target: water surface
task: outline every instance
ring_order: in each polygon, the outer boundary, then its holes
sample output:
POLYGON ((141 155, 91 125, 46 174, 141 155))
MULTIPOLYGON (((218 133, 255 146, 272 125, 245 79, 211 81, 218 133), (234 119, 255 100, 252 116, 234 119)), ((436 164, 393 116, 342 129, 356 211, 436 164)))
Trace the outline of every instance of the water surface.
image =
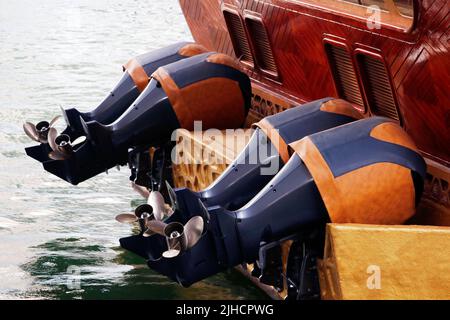
POLYGON ((143 201, 130 189, 127 168, 100 175, 75 187, 45 172, 40 164, 25 155, 24 148, 33 144, 22 132, 22 123, 26 120, 33 122, 50 118, 59 113, 59 107, 76 107, 86 112, 98 104, 121 76, 121 66, 133 56, 183 40, 192 40, 177 1, 87 0, 18 0, 14 1, 0 0, 0 287, 0 298, 101 299, 116 298, 159 299, 244 299, 265 297, 251 283, 235 272, 220 274, 186 289, 149 270, 142 259, 121 249, 117 240, 136 231, 132 227, 116 223, 114 217, 117 213, 129 211, 143 201))

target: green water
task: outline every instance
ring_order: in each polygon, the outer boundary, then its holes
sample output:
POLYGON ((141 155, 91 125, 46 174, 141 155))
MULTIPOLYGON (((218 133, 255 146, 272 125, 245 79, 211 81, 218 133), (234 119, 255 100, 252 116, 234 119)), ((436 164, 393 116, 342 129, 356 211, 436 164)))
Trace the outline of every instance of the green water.
POLYGON ((75 187, 46 173, 38 163, 25 155, 24 147, 34 144, 23 134, 22 123, 26 120, 33 122, 50 118, 59 113, 59 106, 70 107, 75 106, 82 111, 90 110, 98 104, 121 76, 121 65, 134 56, 178 41, 192 38, 176 1, 86 0, 81 1, 49 0, 0 0, 0 298, 91 299, 125 298, 130 299, 238 299, 265 298, 263 294, 242 276, 233 271, 213 277, 186 289, 153 272, 146 267, 145 261, 121 249, 118 244, 118 239, 136 232, 131 226, 116 223, 114 217, 117 213, 129 211, 143 201, 130 189, 127 168, 100 175, 75 187), (72 286, 74 279, 79 280, 79 286, 72 286))

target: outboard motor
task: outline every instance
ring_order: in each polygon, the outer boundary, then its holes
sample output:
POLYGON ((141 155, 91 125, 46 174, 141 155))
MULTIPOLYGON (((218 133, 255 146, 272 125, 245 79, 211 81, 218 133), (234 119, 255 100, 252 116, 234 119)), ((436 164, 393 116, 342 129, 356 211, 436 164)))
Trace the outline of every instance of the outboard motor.
POLYGON ((181 188, 174 191, 168 186, 169 193, 173 207, 187 214, 200 212, 201 208, 198 200, 202 201, 206 207, 218 205, 231 210, 239 209, 252 198, 265 186, 289 159, 288 144, 311 134, 354 121, 362 118, 361 114, 355 110, 351 104, 342 99, 324 98, 269 116, 254 125, 256 129, 245 148, 218 178, 207 188, 199 192, 195 192, 185 188, 181 188))
POLYGON ((112 91, 98 107, 90 112, 85 113, 81 113, 75 109, 71 109, 65 110, 63 114, 69 127, 75 132, 83 133, 80 118, 86 122, 91 121, 96 121, 102 124, 110 124, 126 111, 133 101, 137 99, 140 93, 144 91, 150 81, 150 77, 159 67, 190 57, 207 52, 207 49, 200 45, 193 43, 185 42, 181 42, 136 57, 128 61, 123 67, 124 74, 122 78, 112 91))
POLYGON ((87 122, 80 120, 87 138, 85 142, 73 149, 69 137, 62 135, 57 137, 56 130, 50 129, 48 138, 52 151, 49 155, 53 161, 48 160, 43 163, 45 170, 73 184, 77 184, 115 166, 127 164, 129 149, 137 146, 147 148, 161 145, 169 141, 174 130, 180 128, 190 130, 194 129, 194 121, 202 121, 203 128, 237 128, 242 126, 250 106, 251 92, 250 80, 247 75, 240 71, 239 64, 229 56, 217 53, 206 53, 178 61, 159 68, 152 74, 151 81, 131 106, 115 121, 109 125, 104 125, 96 121, 87 122))
MULTIPOLYGON (((399 125, 392 120, 380 117, 371 117, 314 134, 288 145, 292 156, 277 175, 248 203, 238 210, 231 211, 218 206, 207 208, 195 215, 203 219, 204 225, 200 236, 198 230, 203 224, 197 221, 192 222, 183 230, 187 239, 194 239, 195 243, 173 250, 173 246, 167 244, 170 239, 166 228, 146 226, 157 233, 149 237, 136 236, 120 239, 121 245, 147 259, 149 267, 183 285, 188 286, 214 274, 245 262, 262 264, 263 248, 318 225, 323 225, 329 221, 338 223, 401 224, 413 215, 421 196, 426 170, 425 163, 412 141, 399 125)), ((188 220, 192 221, 193 217, 182 217, 177 212, 165 221, 166 225, 177 222, 185 225, 188 220)))
MULTIPOLYGON (((81 119, 85 121, 96 121, 103 124, 110 124, 123 114, 149 83, 151 74, 156 71, 159 67, 165 65, 196 55, 207 52, 203 46, 193 43, 185 42, 181 42, 136 57, 127 62, 123 67, 124 74, 118 83, 103 101, 92 111, 83 113, 74 108, 62 110, 63 116, 67 124, 67 128, 61 133, 67 135, 73 141, 80 136, 84 134, 81 123, 81 119)), ((29 156, 41 162, 48 160, 47 154, 51 151, 47 143, 48 132, 50 128, 58 117, 49 122, 42 121, 35 125, 28 122, 24 124, 25 133, 32 139, 45 145, 43 145, 26 148, 26 151, 29 156)))

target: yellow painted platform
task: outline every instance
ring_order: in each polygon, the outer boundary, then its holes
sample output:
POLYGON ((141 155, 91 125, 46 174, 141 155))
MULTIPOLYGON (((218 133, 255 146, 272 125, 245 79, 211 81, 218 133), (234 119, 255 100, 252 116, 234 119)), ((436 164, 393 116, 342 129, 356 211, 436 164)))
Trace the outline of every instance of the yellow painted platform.
POLYGON ((450 299, 450 228, 446 227, 418 226, 389 226, 346 224, 328 224, 327 231, 324 259, 319 262, 321 293, 323 299, 450 299))

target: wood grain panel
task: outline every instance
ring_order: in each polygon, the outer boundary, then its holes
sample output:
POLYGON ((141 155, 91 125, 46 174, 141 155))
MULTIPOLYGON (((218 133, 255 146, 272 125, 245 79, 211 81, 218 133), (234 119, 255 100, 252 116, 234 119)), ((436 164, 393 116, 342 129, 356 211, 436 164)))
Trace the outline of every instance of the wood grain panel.
POLYGON ((364 22, 334 13, 325 9, 318 9, 304 3, 286 0, 179 0, 195 40, 209 49, 234 55, 222 11, 224 6, 232 7, 243 14, 245 12, 261 16, 267 29, 267 33, 272 42, 273 55, 277 65, 280 81, 276 81, 258 70, 244 65, 245 70, 255 83, 268 88, 276 94, 288 96, 297 101, 305 102, 324 97, 336 95, 323 41, 324 37, 336 37, 342 39, 351 50, 362 49, 381 55, 388 69, 403 125, 423 153, 428 157, 450 168, 450 72, 449 42, 450 12, 450 3, 446 0, 428 0, 418 1, 418 17, 415 28, 409 33, 383 28, 379 30, 369 30, 364 22))

